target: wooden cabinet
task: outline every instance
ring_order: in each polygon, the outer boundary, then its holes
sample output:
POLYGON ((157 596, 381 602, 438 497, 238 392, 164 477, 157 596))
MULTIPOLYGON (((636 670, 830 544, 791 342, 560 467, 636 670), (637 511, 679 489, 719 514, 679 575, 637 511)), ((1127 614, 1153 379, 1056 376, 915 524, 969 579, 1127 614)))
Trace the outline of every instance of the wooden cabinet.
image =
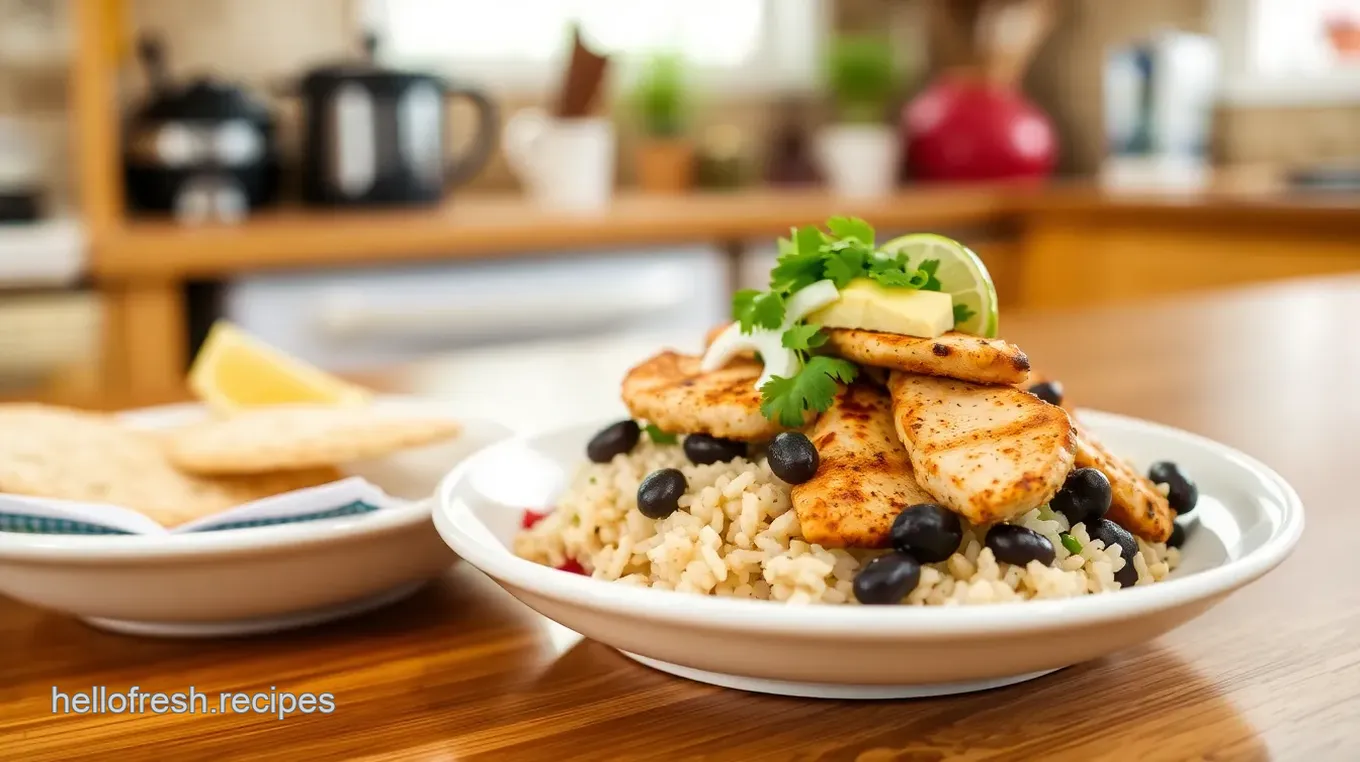
POLYGON ((1024 264, 1020 279, 1020 299, 1026 306, 1048 308, 1080 307, 1286 278, 1360 271, 1360 207, 1256 208, 1248 205, 1223 209, 1148 208, 1068 208, 1061 206, 1032 210, 1025 218, 1022 242, 1024 264))

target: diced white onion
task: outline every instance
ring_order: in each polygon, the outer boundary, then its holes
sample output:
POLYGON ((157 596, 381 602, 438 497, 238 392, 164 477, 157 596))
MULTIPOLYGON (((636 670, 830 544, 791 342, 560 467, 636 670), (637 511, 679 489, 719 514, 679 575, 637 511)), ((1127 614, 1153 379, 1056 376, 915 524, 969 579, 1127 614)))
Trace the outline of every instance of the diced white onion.
POLYGON ((790 377, 802 369, 796 352, 782 346, 782 335, 794 324, 812 312, 831 304, 840 296, 832 280, 821 280, 797 291, 787 300, 783 324, 777 329, 754 328, 750 334, 742 333, 740 323, 734 323, 721 333, 709 347, 701 362, 701 370, 707 372, 723 367, 744 351, 757 351, 764 363, 764 371, 756 383, 758 389, 774 376, 790 377))

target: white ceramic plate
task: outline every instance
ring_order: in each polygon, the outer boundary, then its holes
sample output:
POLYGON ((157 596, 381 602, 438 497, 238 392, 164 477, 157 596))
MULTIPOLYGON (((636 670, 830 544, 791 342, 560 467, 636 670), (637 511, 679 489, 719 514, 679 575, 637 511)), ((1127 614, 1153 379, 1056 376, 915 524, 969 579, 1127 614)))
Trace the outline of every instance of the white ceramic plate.
POLYGON ((752 691, 827 698, 885 698, 939 695, 1006 685, 1101 656, 1155 638, 1196 617, 1279 564, 1295 545, 1303 529, 1303 509, 1293 489, 1268 467, 1228 447, 1182 431, 1116 415, 1084 411, 1079 415, 1115 453, 1141 463, 1170 458, 1196 478, 1201 495, 1180 568, 1161 584, 1072 599, 950 607, 791 606, 777 602, 738 600, 620 585, 549 568, 516 557, 508 549, 526 508, 549 507, 583 459, 585 444, 601 425, 583 425, 497 444, 465 461, 445 479, 439 490, 434 522, 443 539, 459 554, 533 609, 646 665, 695 680, 752 691))
MULTIPOLYGON (((441 476, 471 453, 511 436, 511 431, 493 422, 466 418, 453 406, 433 401, 383 397, 378 405, 452 416, 466 424, 463 434, 448 443, 410 450, 388 458, 357 464, 346 470, 370 479, 391 494, 418 501, 409 505, 356 516, 295 524, 168 536, 89 536, 0 533, 0 593, 33 605, 77 616, 99 627, 133 634, 181 637, 253 634, 312 624, 364 611, 400 599, 449 566, 456 558, 440 540, 430 521, 431 496, 441 476)), ((205 414, 199 405, 176 405, 129 412, 124 416, 137 427, 160 428, 186 423, 205 414)))

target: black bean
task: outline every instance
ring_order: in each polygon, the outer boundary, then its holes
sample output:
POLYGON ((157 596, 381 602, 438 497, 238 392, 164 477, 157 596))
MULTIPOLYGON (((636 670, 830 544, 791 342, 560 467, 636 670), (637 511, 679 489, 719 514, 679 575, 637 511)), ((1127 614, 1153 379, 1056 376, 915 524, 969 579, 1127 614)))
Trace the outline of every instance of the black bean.
POLYGON ((1137 542, 1127 530, 1110 520, 1103 519, 1097 522, 1088 523, 1087 527, 1090 538, 1102 540, 1106 548, 1118 547, 1126 564, 1113 576, 1123 589, 1131 587, 1139 580, 1134 563, 1134 558, 1138 551, 1137 542))
POLYGON ((894 548, 901 552, 910 553, 923 563, 934 563, 946 560, 956 551, 962 539, 963 531, 958 515, 938 504, 923 503, 908 507, 897 515, 891 529, 891 541, 894 548))
POLYGON ((653 472, 643 479, 638 488, 637 497, 638 512, 651 519, 664 519, 678 509, 678 502, 687 489, 687 480, 680 470, 673 468, 664 468, 653 472))
POLYGON ((1170 536, 1166 543, 1168 548, 1180 548, 1184 542, 1186 535, 1186 530, 1184 525, 1180 523, 1175 523, 1170 536))
POLYGON ((1110 482, 1102 472, 1094 468, 1079 468, 1069 474, 1063 486, 1050 502, 1050 507, 1055 511, 1065 516, 1071 525, 1087 521, 1099 520, 1105 516, 1111 504, 1112 494, 1110 482))
POLYGON ((985 539, 985 546, 991 549, 998 561, 1023 566, 1036 559, 1046 566, 1052 564, 1056 556, 1055 550, 1051 542, 1041 534, 1022 526, 1010 524, 996 524, 989 529, 985 539))
POLYGON ((857 600, 864 604, 879 605, 900 603, 919 583, 921 571, 920 563, 910 555, 897 552, 893 552, 871 559, 854 577, 852 588, 857 600))
POLYGON ((594 463, 608 463, 617 455, 631 452, 639 441, 641 430, 638 424, 632 420, 624 420, 610 425, 596 434, 587 445, 587 456, 594 463))
POLYGON ((1148 477, 1153 483, 1169 485, 1167 497, 1171 508, 1179 514, 1189 513, 1196 507, 1199 495, 1197 486, 1176 463, 1168 461, 1158 461, 1149 468, 1148 477))
POLYGON ((1045 381, 1031 385, 1027 390, 1047 403, 1054 405, 1061 405, 1063 398, 1063 385, 1058 381, 1045 381))
POLYGON ((767 456, 770 467, 776 476, 790 484, 799 484, 810 480, 816 473, 820 462, 818 452, 807 436, 799 432, 784 432, 777 435, 769 445, 767 456))
POLYGON ((746 457, 748 445, 744 442, 719 438, 704 434, 693 434, 685 437, 683 444, 684 451, 691 462, 700 465, 705 465, 721 462, 727 462, 739 457, 746 457))

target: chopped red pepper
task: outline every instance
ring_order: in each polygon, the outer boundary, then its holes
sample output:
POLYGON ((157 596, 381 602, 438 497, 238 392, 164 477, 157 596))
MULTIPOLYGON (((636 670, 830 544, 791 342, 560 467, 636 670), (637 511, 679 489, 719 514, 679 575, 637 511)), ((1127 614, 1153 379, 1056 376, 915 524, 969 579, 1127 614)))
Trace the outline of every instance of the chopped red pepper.
POLYGON ((540 513, 530 509, 526 509, 521 522, 522 528, 526 530, 531 528, 550 514, 551 510, 540 513))
POLYGON ((568 559, 565 563, 557 568, 559 570, 576 574, 585 575, 588 573, 585 569, 579 562, 574 559, 568 559))

